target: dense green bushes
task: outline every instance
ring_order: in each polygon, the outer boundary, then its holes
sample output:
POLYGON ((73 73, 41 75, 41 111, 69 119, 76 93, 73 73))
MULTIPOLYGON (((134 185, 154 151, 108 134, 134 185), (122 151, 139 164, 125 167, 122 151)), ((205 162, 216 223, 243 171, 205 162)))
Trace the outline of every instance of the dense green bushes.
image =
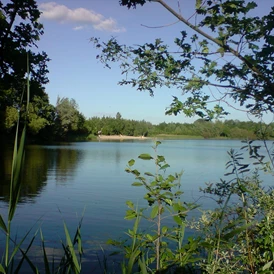
MULTIPOLYGON (((274 192, 272 186, 265 186, 260 179, 260 174, 263 170, 273 177, 274 153, 265 146, 267 153, 261 154, 261 147, 248 140, 238 152, 231 149, 228 153, 230 158, 226 165, 227 172, 219 182, 207 184, 201 191, 209 198, 213 199, 216 204, 205 210, 200 209, 201 214, 193 219, 189 213, 199 205, 187 203, 182 199, 183 188, 180 184, 180 174, 165 174, 169 166, 165 161, 164 156, 160 155, 141 154, 138 158, 147 161, 155 161, 156 172, 142 172, 135 168, 136 161, 132 159, 128 163, 126 171, 134 176, 133 187, 144 187, 146 191, 144 198, 149 206, 140 208, 127 200, 128 209, 124 219, 135 220, 133 228, 127 231, 128 241, 108 241, 117 247, 124 256, 124 260, 121 265, 122 273, 180 273, 221 273, 225 274, 232 273, 274 273, 274 241, 273 237, 274 223, 274 192), (186 229, 192 229, 191 235, 187 238, 186 229)), ((157 146, 161 143, 157 141, 154 149, 157 153, 157 146)))
POLYGON ((270 138, 274 138, 274 124, 267 125, 250 121, 245 122, 237 120, 233 120, 217 121, 213 122, 200 119, 191 124, 187 123, 165 123, 165 122, 155 125, 145 121, 141 121, 129 120, 121 118, 103 117, 104 118, 94 117, 85 121, 85 126, 88 132, 95 135, 101 130, 103 135, 118 135, 120 134, 130 136, 156 136, 161 134, 170 135, 202 136, 204 138, 238 138, 236 139, 246 138, 253 139, 270 138))

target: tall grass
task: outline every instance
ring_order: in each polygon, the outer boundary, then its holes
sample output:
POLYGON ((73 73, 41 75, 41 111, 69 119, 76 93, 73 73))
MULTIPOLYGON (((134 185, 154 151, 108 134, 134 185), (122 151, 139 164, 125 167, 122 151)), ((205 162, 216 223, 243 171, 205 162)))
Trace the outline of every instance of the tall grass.
MULTIPOLYGON (((21 183, 21 175, 24 165, 25 145, 27 130, 27 123, 29 107, 30 92, 29 58, 27 54, 27 68, 26 91, 26 112, 24 116, 23 127, 21 137, 19 133, 20 132, 21 112, 18 113, 18 117, 14 144, 12 166, 10 186, 9 201, 7 220, 5 221, 1 214, 0 217, 0 229, 5 233, 5 248, 2 255, 2 259, 0 263, 0 273, 8 274, 9 273, 21 273, 24 261, 26 261, 33 273, 41 273, 38 268, 28 255, 39 230, 34 233, 27 245, 25 243, 26 249, 22 247, 30 233, 32 229, 31 227, 26 234, 18 242, 12 238, 12 223, 20 197, 21 183), (17 257, 21 258, 16 260, 17 257)), ((74 273, 79 274, 81 271, 81 260, 83 252, 81 237, 81 230, 82 218, 77 227, 74 238, 72 239, 64 221, 64 228, 66 243, 61 243, 64 253, 60 261, 59 261, 55 267, 53 260, 52 266, 46 251, 45 242, 42 231, 41 229, 40 234, 42 244, 43 268, 42 272, 47 274, 54 273, 74 273), (78 246, 78 251, 74 250, 76 245, 78 246)), ((21 100, 21 104, 22 106, 25 91, 23 89, 21 100)))

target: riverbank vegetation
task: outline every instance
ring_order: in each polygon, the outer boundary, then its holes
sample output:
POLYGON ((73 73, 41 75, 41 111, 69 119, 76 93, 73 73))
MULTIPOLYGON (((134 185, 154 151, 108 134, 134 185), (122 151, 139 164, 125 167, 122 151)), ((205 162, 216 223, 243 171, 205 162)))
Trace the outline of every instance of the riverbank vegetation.
MULTIPOLYGON (((35 1, 30 3, 23 1, 18 5, 16 3, 0 4, 1 33, 0 33, 0 132, 3 139, 6 136, 6 139, 12 139, 9 136, 14 136, 19 111, 23 118, 25 116, 27 122, 28 142, 79 141, 96 139, 99 132, 105 135, 148 136, 149 137, 165 134, 165 135, 197 136, 202 138, 240 138, 259 139, 261 138, 273 138, 274 123, 268 125, 251 121, 243 122, 237 120, 225 120, 219 118, 227 114, 219 104, 208 110, 206 101, 210 98, 202 97, 200 89, 205 86, 212 84, 203 80, 198 86, 194 84, 193 79, 188 81, 180 76, 180 73, 184 68, 183 66, 179 69, 180 62, 178 60, 176 64, 174 57, 168 54, 167 47, 157 40, 155 47, 151 44, 146 45, 144 49, 137 50, 127 48, 129 60, 124 59, 125 52, 121 51, 117 41, 111 40, 109 44, 99 43, 99 40, 94 40, 98 48, 103 49, 104 54, 111 53, 111 48, 117 46, 116 54, 120 54, 119 60, 123 60, 125 67, 130 68, 129 63, 132 54, 135 54, 136 60, 142 60, 146 55, 143 54, 143 51, 146 48, 146 54, 148 54, 145 61, 142 63, 145 66, 149 64, 158 64, 161 55, 168 55, 164 57, 162 66, 156 66, 155 73, 148 67, 148 71, 157 78, 147 78, 146 81, 132 80, 133 82, 122 82, 122 84, 133 84, 134 81, 139 85, 139 90, 147 89, 152 94, 157 85, 173 85, 175 89, 178 83, 187 81, 185 87, 187 90, 199 89, 199 93, 195 93, 192 101, 189 98, 183 105, 176 97, 167 114, 175 114, 182 112, 187 116, 201 117, 192 124, 185 123, 161 123, 154 125, 148 121, 137 121, 123 117, 118 111, 115 117, 85 117, 74 98, 59 97, 55 105, 50 104, 45 87, 49 80, 47 67, 50 60, 45 52, 41 53, 28 50, 30 63, 30 86, 32 87, 29 99, 28 113, 26 113, 26 92, 23 97, 20 95, 25 88, 26 65, 25 63, 28 46, 31 49, 39 40, 39 38, 44 33, 42 24, 38 23, 40 12, 35 1), (174 71, 171 78, 172 66, 179 66, 174 71), (17 18, 23 21, 20 24, 14 19, 17 18), (158 70, 159 76, 155 74, 158 70), (163 79, 162 74, 166 76, 163 79), (18 40, 17 37, 22 37, 18 40)), ((252 90, 250 97, 254 96, 259 102, 255 104, 258 109, 252 111, 260 116, 260 110, 267 105, 265 110, 271 111, 271 99, 273 96, 269 96, 269 99, 260 99, 252 90)), ((203 58, 208 58, 206 51, 208 45, 206 42, 201 43, 201 53, 199 53, 203 58)), ((183 40, 186 34, 183 34, 179 44, 179 40, 176 43, 181 45, 182 49, 189 51, 189 49, 183 40)), ((223 82, 218 69, 207 70, 212 74, 217 74, 220 82, 223 82)), ((248 88, 240 94, 245 94, 240 102, 244 102, 245 98, 248 97, 248 88)), ((230 63, 235 74, 226 77, 240 77, 230 63)), ((103 59, 103 54, 99 60, 105 60, 107 66, 110 66, 109 59, 103 59)), ((206 67, 214 65, 214 62, 205 64, 206 67)), ((137 64, 140 68, 140 74, 143 75, 143 68, 137 64)), ((267 50, 263 50, 261 54, 269 54, 267 50)), ((238 92, 234 99, 237 100, 238 92)), ((265 31, 269 31, 267 25, 265 31)), ((206 72, 202 71, 202 75, 206 72)))
POLYGON ((264 184, 260 177, 264 171, 269 176, 273 176, 274 158, 274 150, 261 154, 265 147, 261 147, 251 141, 244 142, 242 148, 238 151, 231 149, 228 153, 230 159, 226 165, 227 172, 220 181, 201 186, 201 194, 215 203, 209 208, 204 208, 196 202, 190 203, 185 202, 183 198, 184 187, 181 183, 182 173, 168 173, 169 165, 166 161, 164 156, 157 154, 157 149, 161 142, 156 141, 153 153, 142 153, 135 159, 129 160, 125 171, 133 175, 132 187, 140 187, 145 189, 144 199, 148 205, 140 207, 130 200, 126 202, 128 209, 125 215, 125 219, 134 220, 133 227, 126 232, 127 239, 122 241, 112 240, 108 241, 122 254, 124 259, 121 265, 121 273, 212 273, 231 273, 273 273, 274 258, 273 253, 274 243, 272 238, 274 218, 273 188, 264 184), (146 163, 146 171, 139 169, 141 161, 154 162, 155 168, 149 169, 150 164, 146 163))
MULTIPOLYGON (((97 140, 98 135, 105 135, 109 136, 113 135, 130 136, 157 137, 162 138, 195 139, 199 138, 212 139, 243 139, 247 138, 251 140, 260 139, 274 139, 274 123, 267 124, 259 122, 250 121, 226 120, 207 121, 203 119, 199 119, 192 123, 167 123, 165 122, 155 125, 144 120, 140 121, 122 118, 119 113, 114 117, 94 117, 86 119, 78 110, 75 100, 66 98, 58 98, 57 107, 50 106, 52 112, 49 116, 51 120, 44 119, 43 128, 40 122, 40 118, 29 115, 30 119, 28 122, 28 133, 29 141, 38 143, 41 142, 67 141, 82 141, 97 140)), ((2 129, 2 138, 14 134, 16 126, 15 120, 11 123, 12 119, 7 113, 6 118, 6 127, 2 129)), ((32 103, 29 108, 33 108, 32 103)), ((16 114, 18 110, 14 110, 16 114)), ((11 108, 7 107, 8 111, 11 108)), ((14 119, 17 117, 15 114, 14 119)))
MULTIPOLYGON (((149 122, 128 120, 117 114, 115 118, 108 117, 84 119, 74 99, 58 98, 56 106, 50 105, 43 86, 47 81, 47 55, 29 51, 30 65, 25 67, 27 48, 33 46, 43 32, 43 26, 37 22, 40 14, 35 1, 22 1, 18 6, 16 1, 6 5, 0 4, 1 35, 0 82, 1 92, 0 101, 1 133, 19 135, 19 125, 23 126, 19 150, 15 141, 7 221, 0 217, 0 227, 6 236, 6 246, 0 266, 1 273, 20 273, 21 262, 26 260, 34 273, 42 272, 28 259, 27 251, 20 248, 24 238, 12 249, 11 226, 20 193, 20 170, 23 164, 24 141, 27 130, 30 138, 37 140, 67 140, 74 137, 116 134, 150 136, 161 134, 193 135, 208 138, 236 138, 265 139, 273 137, 273 124, 269 125, 229 120, 223 122, 217 119, 226 113, 219 103, 212 108, 208 107, 209 96, 203 93, 203 87, 223 88, 225 92, 218 102, 229 96, 247 107, 249 112, 259 117, 266 111, 273 112, 273 31, 274 7, 265 17, 247 17, 248 12, 257 6, 254 2, 238 1, 196 1, 195 14, 203 16, 198 25, 193 25, 161 0, 155 0, 181 21, 197 33, 186 43, 187 32, 182 31, 180 38, 175 39, 175 43, 182 51, 177 61, 160 39, 136 48, 121 47, 114 38, 108 43, 100 43, 98 39, 93 39, 98 48, 103 48, 101 58, 109 67, 109 60, 122 60, 123 74, 135 73, 140 75, 135 79, 123 80, 121 84, 129 84, 153 94, 155 87, 164 85, 178 87, 191 96, 183 103, 175 97, 167 113, 176 115, 181 112, 188 116, 197 115, 202 118, 192 124, 164 123, 153 125, 149 122), (221 58, 228 54, 238 58, 238 63, 228 61, 216 62, 216 55, 221 58), (28 67, 31 71, 27 86, 31 85, 33 92, 20 93, 24 90, 28 67), (14 257, 20 251, 19 271, 14 271, 14 257), (191 63, 196 58, 204 63, 198 69, 191 63), (23 23, 12 28, 18 14, 23 23), (209 41, 217 46, 212 53, 209 41), (133 55, 133 67, 128 61, 133 55), (204 32, 207 26, 210 32, 204 32), (28 25, 23 24, 28 19, 28 25)), ((260 146, 247 140, 240 151, 230 150, 227 172, 219 182, 208 184, 200 190, 215 202, 216 207, 205 211, 201 209, 201 216, 195 220, 188 220, 188 212, 196 209, 198 205, 188 204, 181 200, 183 191, 180 181, 181 174, 167 174, 168 164, 163 156, 157 154, 158 141, 154 146, 155 156, 144 152, 137 157, 143 161, 154 161, 156 172, 138 170, 135 159, 129 160, 126 171, 134 176, 133 187, 145 187, 146 193, 144 198, 149 206, 140 209, 131 201, 127 201, 126 219, 135 220, 133 228, 128 230, 129 242, 110 241, 124 255, 120 273, 212 273, 274 273, 274 242, 273 237, 274 225, 274 196, 273 187, 264 185, 260 177, 263 172, 273 177, 274 153, 264 142, 263 153, 260 146), (141 219, 149 223, 144 230, 139 227, 141 219), (192 229, 192 235, 185 239, 186 228, 192 229), (171 225, 165 225, 164 219, 172 219, 171 225)), ((70 237, 66 226, 64 226, 67 243, 63 243, 64 259, 53 273, 81 273, 81 251, 80 224, 73 242, 70 237), (73 244, 79 244, 78 254, 74 249, 73 244)), ((42 249, 45 273, 51 273, 43 236, 41 231, 42 249)), ((120 3, 128 7, 145 4, 146 0, 124 0, 120 3)))
MULTIPOLYGON (((119 85, 128 85, 140 91, 148 92, 152 96, 161 87, 181 89, 183 100, 175 96, 166 111, 167 115, 182 113, 189 117, 197 115, 202 119, 195 124, 207 138, 218 135, 224 137, 248 132, 253 125, 241 129, 235 128, 231 132, 217 119, 227 114, 223 106, 237 104, 249 114, 260 119, 266 112, 274 113, 273 80, 273 31, 274 7, 270 5, 264 16, 257 16, 256 8, 262 4, 243 0, 237 1, 194 1, 190 3, 172 2, 161 0, 121 0, 120 4, 129 8, 139 8, 144 5, 159 5, 175 18, 177 23, 181 23, 182 29, 174 39, 174 44, 168 44, 160 38, 142 44, 126 45, 119 42, 116 37, 104 42, 96 37, 90 38, 94 45, 100 52, 97 57, 105 67, 111 69, 115 61, 121 68, 121 78, 119 85)), ((177 202, 174 191, 176 175, 168 175, 164 172, 168 166, 161 155, 140 154, 139 158, 146 161, 155 160, 156 173, 147 172, 143 173, 131 167, 136 163, 130 159, 126 171, 134 175, 133 186, 144 187, 147 191, 145 198, 148 202, 148 214, 144 214, 144 209, 139 209, 130 201, 126 202, 129 208, 125 217, 135 219, 135 226, 128 232, 129 246, 121 242, 120 247, 126 259, 122 265, 122 273, 131 273, 132 263, 142 273, 274 273, 273 242, 274 221, 273 194, 273 186, 265 185, 261 178, 263 171, 273 177, 274 159, 274 151, 263 142, 264 154, 260 146, 247 141, 240 151, 229 150, 230 161, 226 164, 227 172, 219 182, 209 184, 200 190, 216 202, 215 207, 207 211, 202 210, 202 217, 195 220, 192 224, 186 215, 189 209, 184 201, 177 202), (136 228, 141 218, 154 224, 152 229, 144 232, 136 228), (173 227, 160 226, 166 214, 173 216, 173 227), (193 228, 193 236, 182 240, 186 227, 193 228), (166 237, 177 244, 171 246, 166 237)), ((179 131, 184 129, 178 126, 179 131)))

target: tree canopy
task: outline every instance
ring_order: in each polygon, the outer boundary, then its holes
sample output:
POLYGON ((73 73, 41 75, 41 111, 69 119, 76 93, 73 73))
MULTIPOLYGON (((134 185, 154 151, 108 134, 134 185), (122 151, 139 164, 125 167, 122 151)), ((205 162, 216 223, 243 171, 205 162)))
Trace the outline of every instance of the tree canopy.
POLYGON ((21 112, 25 111, 23 106, 25 99, 22 95, 26 89, 26 76, 28 68, 30 72, 30 85, 31 89, 30 100, 32 106, 31 110, 32 114, 29 118, 31 131, 36 133, 50 122, 45 120, 45 108, 37 110, 38 101, 43 105, 49 105, 48 95, 45 92, 44 85, 49 81, 47 75, 48 71, 47 66, 49 59, 45 52, 40 53, 36 50, 38 41, 43 33, 43 25, 39 22, 40 12, 35 0, 11 0, 6 3, 0 2, 0 94, 0 130, 8 130, 14 125, 15 113, 20 110, 21 112), (27 63, 27 55, 29 60, 27 63))
POLYGON ((0 24, 1 28, 0 39, 0 74, 1 84, 8 89, 11 87, 16 87, 16 82, 21 82, 25 77, 27 70, 26 60, 27 52, 29 53, 29 59, 31 76, 31 80, 41 84, 45 84, 48 82, 47 73, 48 73, 47 66, 49 59, 45 52, 37 53, 30 48, 36 47, 41 35, 43 34, 43 25, 39 21, 40 13, 36 1, 32 0, 28 1, 24 0, 13 0, 4 5, 0 0, 0 24))
POLYGON ((174 51, 171 45, 167 44, 159 38, 154 41, 137 46, 122 45, 114 38, 102 43, 99 38, 91 38, 95 45, 102 52, 96 57, 110 69, 112 62, 119 62, 122 73, 124 77, 119 83, 123 85, 130 85, 141 91, 148 91, 152 96, 159 87, 177 88, 189 96, 182 102, 176 96, 165 114, 177 114, 181 112, 188 116, 196 115, 210 120, 227 113, 222 106, 229 103, 231 99, 237 102, 249 112, 259 116, 266 112, 274 112, 274 78, 273 74, 274 64, 274 7, 269 6, 269 13, 263 16, 254 16, 257 7, 266 3, 258 3, 241 0, 209 0, 205 1, 199 0, 193 1, 194 15, 184 11, 184 15, 163 0, 148 1, 144 0, 121 0, 120 4, 129 8, 134 8, 152 1, 154 5, 159 4, 183 23, 182 30, 174 40, 174 44, 178 50, 174 51), (208 104, 215 102, 213 107, 208 104))

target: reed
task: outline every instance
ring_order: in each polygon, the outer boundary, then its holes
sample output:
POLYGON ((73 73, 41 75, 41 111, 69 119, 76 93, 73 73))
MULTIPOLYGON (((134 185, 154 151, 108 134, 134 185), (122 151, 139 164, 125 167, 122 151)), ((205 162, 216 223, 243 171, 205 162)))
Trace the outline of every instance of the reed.
MULTIPOLYGON (((39 230, 35 232, 27 244, 25 249, 22 247, 26 240, 30 235, 32 229, 31 227, 17 244, 17 240, 12 238, 12 223, 20 197, 21 183, 21 175, 24 165, 25 145, 27 130, 27 123, 29 107, 30 92, 29 54, 27 57, 26 101, 26 112, 24 116, 19 111, 14 144, 12 166, 10 186, 9 201, 7 218, 6 222, 1 214, 0 217, 0 229, 5 233, 5 249, 2 255, 2 260, 0 264, 0 273, 8 274, 9 273, 21 273, 24 260, 28 264, 32 272, 37 274, 41 272, 28 255, 34 242, 39 230), (23 117, 23 129, 21 135, 18 133, 20 132, 19 128, 22 117, 23 117), (19 255, 20 259, 17 259, 19 255)), ((64 253, 60 261, 55 266, 54 261, 51 264, 46 251, 45 240, 43 236, 42 229, 40 229, 40 234, 42 246, 43 266, 44 270, 42 272, 47 274, 54 273, 74 273, 79 274, 81 271, 81 260, 83 252, 81 236, 81 228, 83 217, 82 217, 78 225, 73 239, 71 237, 65 221, 64 223, 65 243, 61 243, 64 253), (75 246, 77 246, 77 251, 75 250, 75 246)), ((21 105, 23 105, 23 99, 25 95, 25 91, 23 90, 21 98, 21 105)))

